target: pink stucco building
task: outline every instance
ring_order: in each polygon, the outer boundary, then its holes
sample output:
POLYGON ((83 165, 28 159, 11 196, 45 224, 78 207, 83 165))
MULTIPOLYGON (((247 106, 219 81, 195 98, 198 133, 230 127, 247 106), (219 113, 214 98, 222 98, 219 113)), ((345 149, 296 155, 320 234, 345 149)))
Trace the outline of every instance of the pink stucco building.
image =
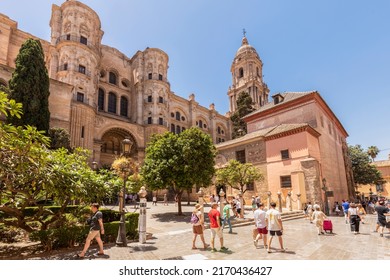
MULTIPOLYGON (((271 192, 271 200, 276 200, 278 191, 282 194, 282 200, 285 206, 288 193, 292 193, 293 201, 297 199, 299 194, 301 202, 317 202, 324 206, 325 190, 330 209, 334 202, 354 197, 353 177, 347 152, 346 139, 349 135, 339 120, 317 91, 303 92, 288 92, 274 94, 271 100, 257 102, 256 90, 252 89, 250 94, 257 110, 243 118, 247 124, 248 133, 240 138, 218 144, 217 165, 221 165, 231 159, 253 163, 265 176, 265 180, 253 184, 244 195, 247 199, 253 195, 260 195, 263 201, 267 199, 267 193, 271 192)), ((261 77, 256 77, 245 71, 246 68, 240 67, 236 72, 235 65, 239 62, 251 69, 251 62, 254 58, 253 52, 256 52, 253 47, 246 47, 250 59, 245 64, 245 53, 238 52, 232 66, 233 84, 229 89, 228 95, 233 97, 231 103, 235 100, 239 91, 247 91, 252 79, 261 80, 259 84, 264 84, 261 77), (233 90, 237 95, 232 95, 233 90)), ((258 68, 263 66, 259 58, 258 68)), ((243 47, 247 41, 243 41, 243 47)))

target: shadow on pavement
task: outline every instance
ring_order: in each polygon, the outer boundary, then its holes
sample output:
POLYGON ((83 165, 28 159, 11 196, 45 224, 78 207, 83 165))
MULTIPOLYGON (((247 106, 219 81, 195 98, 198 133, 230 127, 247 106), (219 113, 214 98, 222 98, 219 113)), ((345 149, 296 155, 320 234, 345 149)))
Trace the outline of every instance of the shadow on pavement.
POLYGON ((151 215, 152 220, 153 219, 156 219, 157 222, 167 222, 180 223, 185 222, 189 223, 190 222, 191 212, 183 212, 183 215, 179 216, 176 212, 167 212, 165 213, 155 213, 151 215))

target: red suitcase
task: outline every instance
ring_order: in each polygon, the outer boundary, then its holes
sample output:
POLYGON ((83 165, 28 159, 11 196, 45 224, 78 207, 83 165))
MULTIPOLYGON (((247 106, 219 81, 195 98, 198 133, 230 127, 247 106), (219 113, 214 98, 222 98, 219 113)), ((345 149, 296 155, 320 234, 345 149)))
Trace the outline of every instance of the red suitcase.
POLYGON ((331 233, 333 232, 333 228, 332 221, 330 220, 324 220, 323 224, 323 228, 325 232, 329 232, 328 231, 331 233))

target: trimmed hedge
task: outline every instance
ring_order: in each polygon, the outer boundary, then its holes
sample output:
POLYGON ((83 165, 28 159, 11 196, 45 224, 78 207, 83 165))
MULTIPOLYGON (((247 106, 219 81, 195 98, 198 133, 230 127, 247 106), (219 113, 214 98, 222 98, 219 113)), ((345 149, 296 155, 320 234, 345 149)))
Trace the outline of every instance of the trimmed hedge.
MULTIPOLYGON (((58 228, 52 229, 33 232, 30 236, 31 241, 40 241, 47 251, 54 249, 72 247, 77 243, 83 243, 89 231, 89 226, 63 226, 58 228)), ((139 213, 128 213, 125 215, 126 219, 126 231, 128 239, 133 239, 137 237, 138 233, 138 221, 139 213)), ((119 218, 118 221, 108 222, 104 222, 105 235, 101 238, 107 243, 115 241, 116 239, 119 228, 119 218)), ((115 217, 115 213, 111 213, 112 217, 115 217)), ((118 215, 120 217, 119 213, 117 211, 118 215)), ((116 212, 111 210, 109 211, 116 212)))

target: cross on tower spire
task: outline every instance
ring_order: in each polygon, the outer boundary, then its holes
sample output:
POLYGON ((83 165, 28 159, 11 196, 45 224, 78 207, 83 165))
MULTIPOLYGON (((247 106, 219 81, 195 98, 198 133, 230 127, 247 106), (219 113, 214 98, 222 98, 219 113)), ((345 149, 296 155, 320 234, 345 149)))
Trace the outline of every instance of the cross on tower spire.
POLYGON ((244 37, 246 37, 246 33, 247 33, 245 29, 244 27, 243 32, 244 37))

